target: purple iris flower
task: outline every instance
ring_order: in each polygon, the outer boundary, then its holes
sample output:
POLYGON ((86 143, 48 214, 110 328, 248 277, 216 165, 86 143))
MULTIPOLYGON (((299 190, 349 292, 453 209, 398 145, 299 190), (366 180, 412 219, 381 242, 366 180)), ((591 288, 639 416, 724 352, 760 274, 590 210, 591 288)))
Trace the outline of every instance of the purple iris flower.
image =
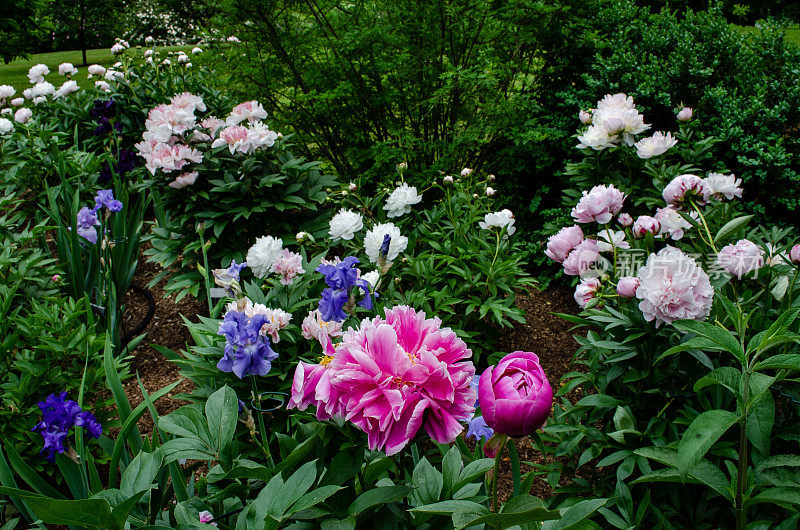
MULTIPOLYGON (((475 390, 477 396, 479 388, 480 374, 475 374, 470 382, 470 386, 475 390)), ((478 407, 479 403, 479 401, 477 397, 476 396, 476 400, 474 406, 474 407, 478 407)))
POLYGON ((90 116, 96 119, 104 118, 108 119, 114 117, 116 114, 116 104, 113 99, 105 100, 98 99, 94 101, 93 107, 90 111, 90 116))
POLYGON ((95 203, 96 205, 95 210, 105 207, 111 212, 118 212, 122 210, 123 204, 118 200, 114 199, 113 190, 99 190, 95 197, 95 203))
POLYGON ((112 177, 112 167, 117 176, 122 177, 133 170, 136 166, 137 161, 133 152, 126 149, 120 149, 117 158, 117 164, 110 164, 106 161, 102 161, 97 183, 104 184, 110 181, 112 177))
POLYGON ((77 214, 77 233, 88 241, 93 244, 97 244, 98 235, 95 226, 99 226, 100 222, 97 217, 95 209, 91 209, 87 207, 83 207, 77 214))
POLYGON ((247 263, 245 262, 238 264, 233 259, 230 265, 227 270, 229 274, 234 280, 239 281, 240 277, 240 273, 243 268, 247 267, 247 263))
POLYGON ((72 427, 84 427, 93 438, 98 438, 102 432, 102 426, 92 414, 81 409, 77 402, 65 399, 68 392, 64 391, 57 395, 52 393, 44 402, 39 402, 38 405, 43 415, 43 419, 31 431, 38 432, 43 436, 44 444, 41 454, 47 452, 46 458, 52 461, 56 453, 64 453, 66 449, 64 442, 69 432, 72 427))
POLYGON ((110 121, 105 117, 101 117, 97 120, 98 124, 94 131, 94 136, 104 136, 112 131, 112 127, 110 121))
POLYGON ((493 436, 494 432, 486 423, 483 416, 477 416, 469 421, 466 437, 467 438, 473 437, 477 442, 483 437, 486 441, 493 436))
POLYGON ((236 311, 227 311, 217 333, 226 337, 226 344, 224 354, 216 366, 222 371, 235 373, 240 379, 247 375, 265 375, 271 370, 271 362, 278 357, 277 353, 270 348, 269 339, 260 333, 262 326, 269 321, 264 314, 256 314, 249 319, 245 313, 236 311))
POLYGON ((380 248, 379 249, 379 258, 381 261, 385 261, 388 255, 390 245, 391 241, 391 237, 389 234, 385 234, 384 239, 380 248))
POLYGON ((340 264, 323 264, 317 267, 316 271, 324 275, 327 288, 323 290, 319 305, 320 317, 326 321, 343 321, 348 317, 344 311, 344 305, 348 303, 352 289, 356 286, 363 291, 364 296, 358 305, 367 309, 372 309, 372 302, 369 283, 365 280, 359 278, 357 269, 355 267, 359 262, 358 258, 349 255, 340 264))

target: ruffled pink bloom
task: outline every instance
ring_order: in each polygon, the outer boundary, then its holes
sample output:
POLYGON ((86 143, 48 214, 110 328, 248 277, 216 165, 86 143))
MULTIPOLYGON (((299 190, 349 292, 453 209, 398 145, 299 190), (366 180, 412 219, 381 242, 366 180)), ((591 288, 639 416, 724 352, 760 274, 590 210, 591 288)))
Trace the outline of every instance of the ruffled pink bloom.
POLYGON ((194 115, 194 107, 181 107, 171 104, 161 104, 149 111, 145 124, 146 130, 143 134, 143 140, 153 140, 164 143, 169 142, 173 135, 181 135, 196 125, 196 119, 194 115))
POLYGON ((14 114, 14 120, 19 123, 23 124, 27 123, 32 116, 32 111, 28 108, 23 107, 17 110, 14 114))
POLYGON ((704 204, 708 201, 710 194, 710 190, 704 179, 694 175, 688 174, 676 176, 665 188, 662 195, 664 199, 668 204, 677 208, 681 207, 690 199, 694 200, 696 204, 704 204))
POLYGON ((252 151, 252 147, 250 140, 250 136, 248 128, 240 125, 236 125, 226 127, 222 130, 219 137, 212 143, 211 147, 214 148, 227 145, 231 154, 238 152, 246 154, 252 151))
POLYGON ((341 403, 341 392, 331 384, 331 377, 334 367, 332 363, 336 352, 329 339, 325 348, 326 353, 319 364, 314 364, 299 362, 295 371, 293 379, 290 402, 286 405, 288 409, 296 408, 302 411, 311 405, 316 407, 316 418, 321 421, 334 417, 344 417, 346 413, 341 403))
POLYGON ((577 222, 582 223, 597 222, 601 224, 605 224, 611 221, 614 216, 620 212, 625 198, 624 194, 612 185, 600 185, 592 188, 589 192, 584 191, 582 197, 576 206, 572 209, 572 216, 577 222))
POLYGON ((467 422, 475 412, 476 391, 470 384, 476 370, 470 360, 472 352, 452 330, 442 327, 439 318, 426 319, 424 314, 405 305, 385 310, 386 318, 365 319, 358 330, 349 329, 336 351, 333 362, 332 386, 342 393, 340 401, 346 413, 345 418, 366 432, 370 449, 384 449, 387 455, 395 454, 407 445, 422 426, 437 443, 451 443, 463 429, 463 422, 467 422))
POLYGON ((735 276, 740 279, 749 272, 759 269, 764 266, 764 251, 751 241, 746 239, 742 239, 735 244, 730 244, 721 249, 717 256, 717 264, 730 274, 735 276))
POLYGON ((591 113, 584 110, 580 110, 578 116, 582 124, 587 125, 592 123, 592 115, 591 113))
POLYGON ((617 292, 620 297, 625 298, 632 298, 636 295, 636 291, 640 283, 639 278, 630 276, 626 276, 619 279, 617 286, 617 292))
POLYGON ((286 328, 291 320, 291 314, 279 308, 275 309, 266 307, 261 304, 255 304, 255 313, 264 314, 268 320, 261 328, 260 333, 264 335, 269 335, 274 344, 280 342, 280 338, 278 332, 286 328))
POLYGON ((169 144, 150 141, 145 141, 138 143, 135 147, 139 150, 139 154, 145 159, 145 164, 150 173, 154 175, 159 168, 165 173, 182 169, 188 163, 199 163, 203 161, 203 156, 202 152, 183 144, 167 145, 169 144))
MULTIPOLYGON (((661 229, 661 235, 664 237, 670 237, 674 240, 680 240, 683 236, 685 231, 692 228, 692 224, 687 221, 674 207, 668 206, 669 207, 657 209, 655 218, 660 223, 661 229)), ((693 211, 689 214, 693 218, 697 219, 697 212, 693 211)))
POLYGON ((592 239, 585 239, 572 250, 563 262, 563 265, 565 274, 573 276, 581 276, 591 270, 593 265, 598 259, 600 252, 599 247, 596 241, 592 239))
POLYGON ((640 299, 639 308, 647 321, 655 321, 657 327, 664 323, 669 323, 679 319, 703 320, 710 314, 714 293, 707 274, 692 258, 676 248, 668 246, 655 254, 650 255, 645 266, 641 268, 637 276, 641 282, 636 291, 636 296, 640 299))
POLYGON ((574 295, 575 302, 582 308, 585 308, 589 301, 596 297, 597 293, 601 286, 599 279, 595 278, 587 278, 582 280, 576 287, 574 295))
POLYGON ((525 436, 544 426, 551 410, 553 398, 553 391, 536 355, 529 352, 516 351, 507 355, 495 366, 488 367, 481 376, 479 383, 479 398, 482 415, 487 425, 497 433, 512 436, 525 436))
POLYGON ((168 184, 168 186, 174 189, 181 189, 194 184, 198 177, 198 171, 188 172, 180 174, 176 179, 168 184))
POLYGON ((621 213, 618 217, 618 222, 621 226, 626 227, 628 227, 632 225, 634 221, 631 215, 627 213, 621 213))
POLYGON ((789 257, 792 262, 796 264, 800 264, 800 244, 798 244, 793 246, 791 250, 790 249, 789 257))
POLYGON ((584 239, 581 228, 577 225, 569 227, 564 227, 557 233, 549 237, 545 253, 548 257, 557 262, 562 263, 573 249, 579 245, 584 239))
POLYGON ((657 235, 661 230, 661 224, 659 220, 650 216, 640 216, 635 220, 632 231, 635 238, 643 238, 647 234, 657 235))
POLYGON ((300 254, 294 253, 284 248, 281 255, 275 259, 269 271, 280 275, 280 283, 284 285, 289 285, 293 283, 293 280, 296 275, 306 272, 302 267, 302 258, 300 254))
POLYGON ((329 337, 338 337, 342 335, 342 322, 332 321, 324 321, 321 317, 319 309, 310 312, 303 321, 301 327, 303 337, 309 340, 316 339, 325 347, 329 341, 329 337))
POLYGON ((236 125, 245 120, 251 122, 267 118, 267 113, 261 104, 257 101, 247 101, 234 107, 226 121, 229 126, 236 125))
POLYGON ((186 110, 194 114, 195 111, 206 112, 206 106, 202 98, 202 97, 186 92, 185 92, 174 95, 171 99, 170 104, 177 108, 186 110))

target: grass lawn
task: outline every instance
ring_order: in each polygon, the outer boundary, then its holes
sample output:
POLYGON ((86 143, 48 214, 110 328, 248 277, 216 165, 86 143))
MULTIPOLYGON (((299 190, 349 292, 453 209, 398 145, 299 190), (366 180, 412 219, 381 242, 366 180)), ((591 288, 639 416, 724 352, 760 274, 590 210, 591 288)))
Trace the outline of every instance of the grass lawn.
MULTIPOLYGON (((800 45, 800 27, 794 27, 785 29, 786 41, 791 42, 797 45, 800 45)), ((733 25, 739 31, 746 34, 753 34, 761 30, 753 26, 743 26, 733 25)))
MULTIPOLYGON (((81 51, 77 51, 63 51, 31 55, 29 59, 17 59, 8 64, 0 63, 0 85, 4 84, 14 86, 20 94, 23 89, 32 87, 27 76, 28 71, 32 66, 42 63, 49 67, 50 73, 44 78, 58 88, 67 78, 58 74, 58 65, 65 62, 73 63, 79 71, 75 78, 79 85, 84 88, 92 85, 99 78, 87 79, 86 67, 80 66, 82 59, 81 51)), ((89 64, 99 64, 107 67, 118 61, 108 48, 87 50, 87 60, 89 64)), ((170 51, 184 50, 188 52, 192 46, 162 46, 154 48, 164 53, 170 51)), ((137 52, 133 47, 126 53, 137 52)))

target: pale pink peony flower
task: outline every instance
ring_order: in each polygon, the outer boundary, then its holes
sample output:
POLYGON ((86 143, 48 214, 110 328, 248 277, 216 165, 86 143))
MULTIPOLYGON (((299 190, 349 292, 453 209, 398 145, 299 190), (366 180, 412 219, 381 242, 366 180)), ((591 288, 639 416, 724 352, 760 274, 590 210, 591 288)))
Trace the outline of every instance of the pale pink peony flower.
POLYGON ((626 227, 628 227, 632 225, 634 221, 631 215, 627 213, 621 213, 618 217, 618 222, 621 226, 626 227))
MULTIPOLYGON (((681 216, 677 209, 670 206, 657 209, 655 219, 658 220, 661 226, 661 235, 664 237, 670 237, 674 240, 679 240, 683 237, 685 230, 692 229, 692 224, 681 216)), ((690 215, 693 218, 697 218, 697 213, 692 211, 690 215)))
POLYGON ((693 108, 685 107, 678 112, 677 116, 677 120, 684 122, 691 120, 693 115, 693 108))
POLYGON ((318 341, 325 347, 329 340, 329 337, 338 337, 342 335, 342 322, 332 321, 324 321, 321 317, 319 310, 310 311, 303 321, 301 327, 303 337, 309 340, 314 339, 318 341))
POLYGON ((615 248, 620 249, 630 249, 630 244, 625 239, 625 231, 603 230, 597 234, 597 244, 600 252, 612 252, 615 248))
POLYGON ((583 125, 588 125, 592 123, 592 115, 591 113, 584 110, 580 110, 578 114, 579 119, 583 125))
POLYGON ((563 261, 563 265, 565 274, 575 276, 582 276, 591 271, 594 264, 598 261, 600 251, 597 242, 592 239, 584 239, 581 243, 576 246, 563 261))
POLYGON ((99 90, 103 92, 107 93, 111 91, 110 84, 105 81, 96 81, 95 83, 95 87, 99 90))
POLYGON ((19 107, 23 105, 24 105, 25 98, 19 97, 18 98, 12 99, 10 103, 12 105, 10 106, 19 107))
POLYGON ((600 280, 596 278, 584 278, 576 287, 574 297, 575 301, 581 308, 585 308, 591 299, 595 298, 601 286, 600 280))
POLYGON ((278 332, 286 328, 291 320, 291 314, 279 308, 268 308, 261 304, 256 304, 254 313, 264 314, 268 320, 262 327, 260 331, 261 334, 269 335, 273 343, 281 342, 278 332))
POLYGON ((243 121, 253 122, 260 119, 264 119, 267 117, 267 113, 261 104, 257 101, 253 100, 242 103, 234 107, 226 121, 229 126, 236 125, 243 121))
POLYGON ((193 114, 196 110, 202 112, 206 111, 206 106, 202 98, 202 97, 187 92, 183 92, 175 95, 171 98, 170 103, 173 106, 177 108, 184 109, 193 114))
POLYGON ((296 275, 306 272, 302 267, 302 258, 300 254, 294 253, 284 248, 280 256, 275 259, 271 265, 270 272, 280 274, 280 283, 283 285, 289 285, 293 283, 293 280, 296 275))
POLYGON ((732 200, 736 197, 741 198, 743 190, 741 189, 742 180, 737 178, 732 174, 727 175, 719 173, 711 172, 704 180, 711 196, 719 200, 725 199, 732 200))
POLYGON ((460 174, 461 174, 462 177, 467 177, 471 175, 473 171, 473 169, 471 168, 466 168, 466 167, 462 169, 460 174))
POLYGON ((585 239, 581 229, 577 224, 570 227, 564 227, 557 233, 549 237, 545 254, 551 259, 557 262, 562 263, 570 253, 574 249, 585 239))
POLYGON ((395 454, 407 445, 422 426, 437 443, 451 443, 463 429, 463 424, 474 414, 477 391, 470 385, 476 370, 470 360, 472 352, 452 330, 442 327, 439 318, 426 319, 425 314, 406 306, 397 306, 385 310, 385 318, 365 319, 358 330, 348 329, 334 356, 331 385, 341 393, 339 400, 348 420, 367 433, 369 449, 383 449, 387 455, 395 454))
POLYGON ((214 526, 218 526, 218 523, 212 521, 215 519, 212 513, 208 511, 202 511, 198 514, 199 522, 202 523, 209 524, 214 526))
POLYGON ((644 138, 634 144, 637 150, 638 158, 647 159, 663 154, 676 145, 678 141, 668 132, 665 134, 661 132, 656 132, 650 137, 644 138))
POLYGON ((682 207, 689 199, 694 200, 695 203, 700 205, 704 204, 708 201, 710 194, 709 188, 703 179, 694 175, 688 174, 676 176, 663 190, 662 195, 665 201, 671 206, 678 208, 682 207))
POLYGON ((740 279, 747 273, 759 269, 764 266, 764 251, 751 241, 746 239, 742 239, 735 244, 730 244, 721 249, 717 256, 716 263, 727 272, 735 276, 740 279))
POLYGON ((0 105, 2 105, 5 100, 12 97, 16 94, 16 90, 13 86, 7 85, 0 85, 0 105))
POLYGON ((215 116, 208 116, 200 122, 200 126, 208 131, 212 137, 216 135, 217 131, 225 127, 226 123, 225 121, 215 116))
POLYGON ((650 216, 639 216, 633 224, 632 232, 635 238, 642 238, 651 233, 654 236, 660 233, 661 229, 661 224, 659 220, 650 216))
POLYGON ((452 184, 454 181, 454 177, 450 175, 448 175, 443 178, 443 182, 446 184, 452 184))
POLYGON ((487 187, 485 191, 486 195, 489 196, 494 196, 496 192, 496 190, 495 189, 491 187, 487 187))
POLYGON ((584 133, 577 136, 579 143, 575 148, 583 149, 590 148, 594 150, 599 151, 615 146, 619 140, 617 135, 609 135, 606 129, 601 125, 590 125, 584 133))
POLYGON ((196 181, 198 177, 198 173, 197 171, 181 173, 176 179, 168 184, 168 186, 174 189, 181 189, 193 185, 196 181))
POLYGON ((17 110, 14 114, 14 120, 18 123, 23 124, 27 123, 32 116, 32 111, 28 108, 23 107, 17 110))
POLYGON ((790 249, 789 257, 792 262, 796 264, 800 264, 800 244, 798 244, 793 246, 791 250, 790 249))
POLYGON ((638 273, 640 283, 635 295, 640 299, 639 308, 647 321, 655 321, 656 327, 680 319, 704 320, 710 313, 714 292, 707 274, 693 259, 676 248, 668 246, 655 254, 650 255, 645 266, 638 273))
POLYGON ((212 143, 211 147, 214 148, 227 145, 231 154, 238 152, 246 154, 252 152, 252 145, 250 141, 250 136, 248 128, 240 125, 227 126, 220 132, 220 136, 212 143))
POLYGON ((609 223, 616 214, 621 210, 625 196, 624 194, 612 185, 600 185, 592 188, 589 192, 584 191, 582 197, 572 211, 572 216, 577 222, 582 223, 597 222, 601 224, 609 223))
POLYGON ((625 276, 620 279, 617 285, 617 292, 620 297, 625 298, 633 298, 636 294, 637 289, 640 284, 639 278, 630 276, 625 276))

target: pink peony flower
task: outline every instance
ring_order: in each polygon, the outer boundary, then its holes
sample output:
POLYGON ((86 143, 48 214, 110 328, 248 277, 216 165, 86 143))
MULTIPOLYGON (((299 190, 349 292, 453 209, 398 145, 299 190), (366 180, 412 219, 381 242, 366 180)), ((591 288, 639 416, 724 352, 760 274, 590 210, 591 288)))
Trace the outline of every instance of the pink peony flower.
POLYGON ((625 298, 633 298, 636 294, 637 289, 640 284, 640 280, 636 277, 628 276, 621 277, 617 285, 617 293, 620 297, 625 298))
POLYGON ((591 113, 584 110, 580 110, 578 114, 579 119, 583 125, 588 125, 592 123, 592 115, 591 113))
POLYGON ((479 380, 479 399, 482 414, 487 425, 497 433, 513 436, 525 436, 544 426, 550 413, 553 399, 553 391, 536 355, 529 352, 516 351, 507 355, 495 366, 491 366, 484 371, 479 380))
POLYGON ((462 422, 469 421, 475 410, 476 391, 469 385, 476 370, 470 360, 472 352, 452 330, 442 327, 440 319, 426 319, 425 314, 406 306, 397 306, 385 310, 386 318, 365 319, 358 330, 348 329, 334 356, 331 383, 341 394, 339 401, 346 412, 345 418, 367 433, 369 449, 384 449, 387 455, 395 454, 408 444, 422 425, 433 439, 440 443, 451 443, 463 429, 462 422))
POLYGON ((300 254, 294 253, 284 248, 281 255, 276 258, 271 265, 270 272, 276 273, 280 275, 280 283, 283 285, 289 285, 293 283, 293 280, 296 275, 306 272, 302 267, 302 258, 300 254))
POLYGON ((28 108, 23 107, 18 109, 14 114, 14 120, 18 123, 23 124, 27 123, 32 116, 32 111, 28 108))
POLYGON ((563 261, 563 265, 565 274, 573 276, 582 276, 592 270, 594 264, 599 257, 600 251, 597 242, 592 239, 584 239, 580 244, 575 247, 563 261))
POLYGON ((589 192, 584 191, 582 197, 572 211, 572 216, 577 222, 582 223, 597 222, 601 224, 609 223, 612 219, 621 209, 625 198, 624 194, 612 185, 600 185, 592 188, 589 192))
POLYGON ((12 106, 16 107, 20 107, 25 104, 24 103, 25 99, 21 97, 17 97, 19 98, 12 99, 10 103, 12 106))
POLYGON ((725 199, 732 200, 736 197, 741 198, 743 190, 741 189, 742 180, 737 178, 732 174, 710 173, 704 180, 711 196, 719 200, 725 199))
POLYGON ((218 526, 218 523, 214 522, 213 523, 214 517, 212 513, 208 511, 202 511, 198 514, 199 522, 202 523, 209 524, 214 526, 218 526))
POLYGON ((582 280, 576 287, 574 295, 575 302, 582 308, 585 308, 590 300, 596 297, 597 293, 601 286, 600 280, 596 278, 587 278, 582 280))
POLYGON ((677 120, 684 122, 691 120, 693 115, 693 108, 685 107, 678 112, 677 116, 677 120))
POLYGON ((659 220, 650 216, 640 216, 635 220, 632 231, 635 238, 643 238, 648 234, 657 235, 661 230, 661 224, 659 220))
POLYGON ((718 254, 716 261, 724 270, 740 279, 747 273, 760 268, 764 266, 764 251, 751 241, 746 239, 742 239, 735 244, 730 244, 721 249, 718 254))
POLYGON ((280 338, 278 333, 287 327, 291 319, 291 314, 278 308, 276 309, 266 307, 262 304, 256 304, 254 312, 264 314, 268 319, 259 332, 263 335, 269 335, 274 344, 280 342, 280 338))
POLYGON ((261 104, 257 101, 247 101, 234 107, 226 121, 229 126, 236 125, 243 121, 253 122, 267 117, 267 113, 261 104))
POLYGON ((796 264, 800 264, 800 244, 798 244, 793 246, 791 250, 790 249, 789 257, 792 262, 796 264))
POLYGON ((557 262, 562 263, 573 249, 579 245, 584 239, 581 228, 577 225, 569 227, 564 227, 557 233, 549 237, 545 253, 548 257, 557 262))
POLYGON ((710 189, 704 180, 694 175, 686 174, 675 177, 665 188, 662 195, 665 201, 670 205, 680 209, 688 200, 692 199, 697 204, 703 205, 708 201, 710 194, 710 189))
POLYGON ((628 227, 632 225, 634 221, 631 215, 627 213, 621 213, 618 217, 618 222, 621 226, 626 227, 628 227))
POLYGON ((316 406, 316 418, 321 421, 334 417, 344 417, 346 412, 341 403, 341 392, 330 383, 334 368, 332 362, 336 353, 333 345, 328 339, 324 347, 325 353, 319 364, 314 364, 299 362, 294 374, 290 400, 287 405, 288 409, 296 408, 303 411, 310 405, 316 406))
POLYGON ((664 323, 669 323, 679 319, 703 320, 709 315, 713 299, 714 293, 707 274, 692 258, 676 248, 668 246, 655 254, 650 255, 645 266, 638 273, 640 284, 636 291, 636 296, 640 299, 639 308, 647 321, 655 321, 657 327, 664 323))
POLYGON ((188 172, 180 174, 176 179, 168 184, 168 186, 174 189, 181 189, 194 184, 198 177, 198 171, 188 172))
POLYGON ((625 238, 625 231, 603 230, 597 234, 597 240, 598 250, 601 252, 613 252, 615 248, 618 249, 630 249, 630 244, 625 238))
POLYGON ((238 152, 246 154, 251 152, 253 147, 250 141, 250 136, 248 128, 240 125, 234 125, 223 128, 219 137, 212 143, 211 147, 214 148, 227 145, 231 154, 238 152))
POLYGON ((332 321, 324 321, 321 316, 318 309, 310 312, 303 321, 301 327, 303 337, 309 340, 316 339, 325 347, 329 341, 329 337, 338 337, 342 335, 342 322, 332 321))

